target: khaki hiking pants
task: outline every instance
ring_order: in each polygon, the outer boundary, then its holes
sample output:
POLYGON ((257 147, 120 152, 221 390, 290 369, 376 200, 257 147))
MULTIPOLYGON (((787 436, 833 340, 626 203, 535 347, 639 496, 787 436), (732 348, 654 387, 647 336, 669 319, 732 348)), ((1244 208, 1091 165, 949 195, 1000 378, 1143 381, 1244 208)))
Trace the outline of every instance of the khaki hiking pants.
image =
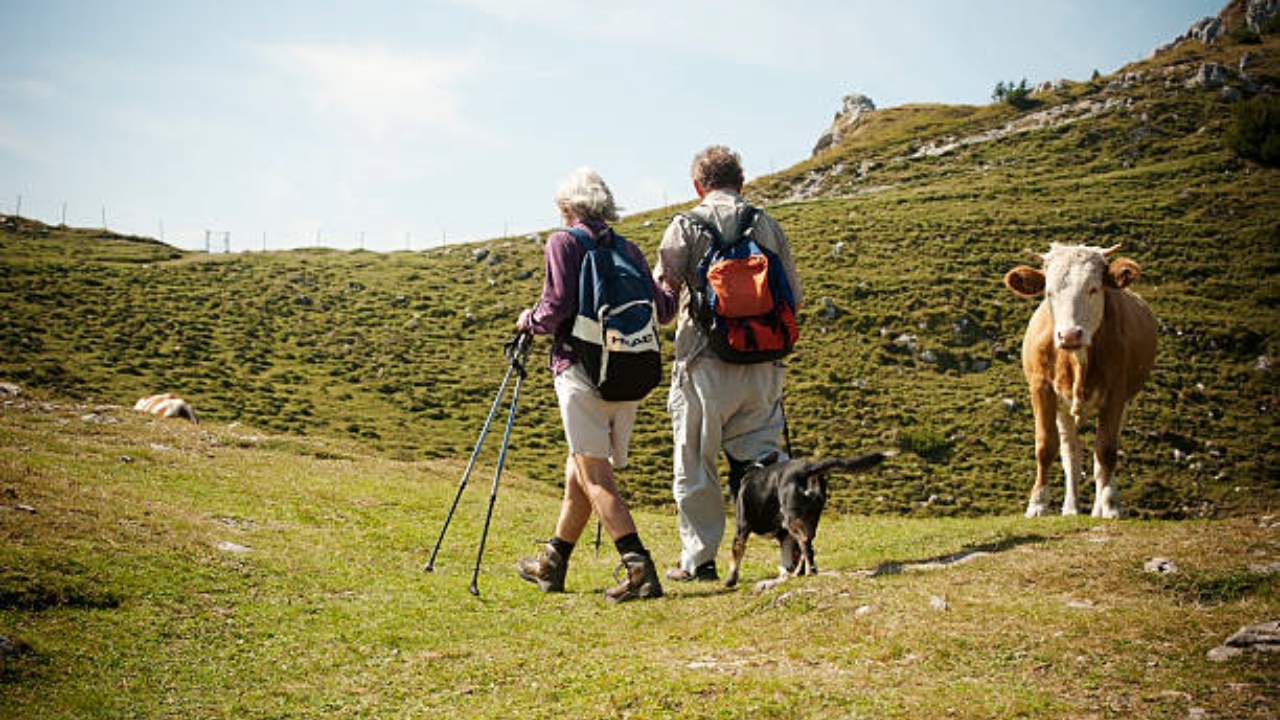
POLYGON ((725 530, 726 510, 717 469, 721 449, 738 460, 759 459, 775 451, 785 458, 781 442, 784 419, 781 403, 784 369, 781 361, 745 365, 727 363, 706 352, 687 362, 677 362, 673 367, 668 406, 673 425, 674 447, 674 472, 673 495, 677 506, 679 531, 682 545, 680 567, 691 573, 700 565, 715 559, 725 530))

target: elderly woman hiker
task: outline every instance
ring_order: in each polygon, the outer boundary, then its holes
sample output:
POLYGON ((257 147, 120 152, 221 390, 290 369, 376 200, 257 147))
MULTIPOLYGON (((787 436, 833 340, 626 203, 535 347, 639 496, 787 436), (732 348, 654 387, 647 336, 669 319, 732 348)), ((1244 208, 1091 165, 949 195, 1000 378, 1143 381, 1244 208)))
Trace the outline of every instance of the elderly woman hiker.
MULTIPOLYGON (((594 509, 621 556, 623 576, 619 584, 603 592, 610 603, 661 597, 663 591, 655 566, 638 533, 636 525, 617 488, 613 470, 627 465, 627 452, 639 401, 608 401, 602 398, 568 340, 577 314, 579 272, 588 251, 567 229, 552 233, 545 244, 545 280, 540 302, 520 314, 516 326, 522 332, 551 335, 550 365, 568 447, 565 471, 565 491, 554 535, 536 557, 521 559, 516 566, 520 577, 534 583, 544 592, 563 592, 571 554, 594 509)), ((651 270, 639 248, 614 233, 609 224, 619 218, 611 191, 596 171, 586 167, 573 171, 556 189, 555 201, 566 227, 585 231, 597 243, 615 242, 651 282, 651 270)), ((667 323, 675 316, 676 298, 653 284, 653 297, 659 322, 667 323)))

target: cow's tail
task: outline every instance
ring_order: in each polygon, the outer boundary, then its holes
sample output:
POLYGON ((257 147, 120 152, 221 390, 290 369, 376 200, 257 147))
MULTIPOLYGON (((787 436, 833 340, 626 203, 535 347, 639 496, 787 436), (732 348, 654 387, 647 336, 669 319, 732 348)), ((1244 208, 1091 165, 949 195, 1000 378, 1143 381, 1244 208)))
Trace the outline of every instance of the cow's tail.
POLYGON ((810 463, 805 472, 805 476, 818 476, 836 471, 859 472, 875 467, 887 459, 897 454, 893 451, 883 451, 870 453, 854 457, 844 458, 832 458, 810 463))

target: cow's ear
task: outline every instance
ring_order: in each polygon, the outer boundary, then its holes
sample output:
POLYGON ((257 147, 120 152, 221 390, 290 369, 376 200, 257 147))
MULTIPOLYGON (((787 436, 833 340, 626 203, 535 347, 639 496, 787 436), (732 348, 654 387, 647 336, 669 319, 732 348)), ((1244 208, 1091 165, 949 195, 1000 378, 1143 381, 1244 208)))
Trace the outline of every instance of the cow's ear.
POLYGON ((1042 271, 1028 266, 1019 266, 1008 272, 1004 278, 1005 285, 1016 294, 1028 297, 1033 297, 1040 294, 1044 290, 1045 278, 1042 271))
POLYGON ((1107 286, 1118 288, 1126 288, 1138 279, 1140 272, 1139 264, 1127 258, 1118 258, 1110 262, 1106 276, 1107 286))

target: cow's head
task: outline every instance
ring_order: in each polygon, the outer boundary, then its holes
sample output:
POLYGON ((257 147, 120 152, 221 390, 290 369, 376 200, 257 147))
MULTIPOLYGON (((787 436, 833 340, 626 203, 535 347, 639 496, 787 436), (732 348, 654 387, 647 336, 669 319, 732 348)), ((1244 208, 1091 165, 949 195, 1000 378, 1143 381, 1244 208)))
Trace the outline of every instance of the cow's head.
POLYGON ((1004 278, 1006 286, 1019 295, 1030 297, 1045 293, 1053 322, 1055 347, 1066 350, 1080 350, 1088 347, 1103 318, 1105 288, 1125 288, 1137 279, 1140 266, 1126 258, 1108 259, 1120 248, 1119 244, 1105 249, 1087 246, 1067 246, 1054 243, 1047 254, 1040 255, 1044 270, 1023 266, 1012 269, 1004 278))

